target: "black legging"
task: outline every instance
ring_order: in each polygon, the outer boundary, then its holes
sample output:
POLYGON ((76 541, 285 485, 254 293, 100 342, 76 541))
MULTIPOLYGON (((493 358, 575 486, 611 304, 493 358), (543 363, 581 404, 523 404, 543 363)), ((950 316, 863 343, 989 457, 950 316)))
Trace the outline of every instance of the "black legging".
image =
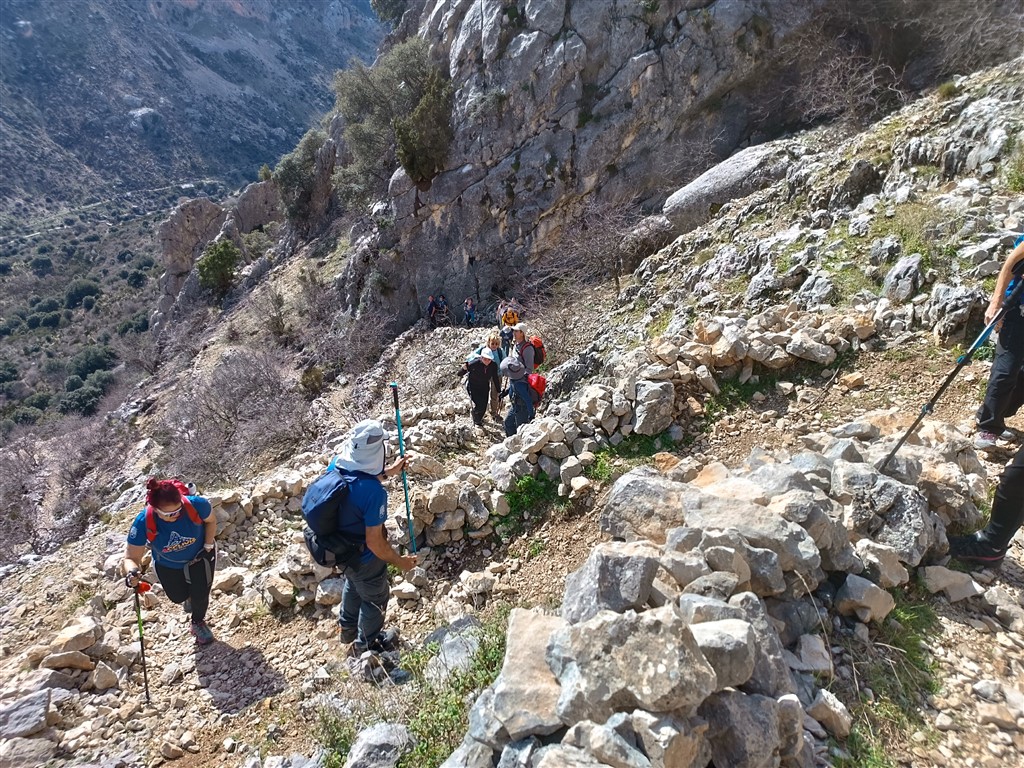
POLYGON ((176 568, 155 564, 155 570, 168 598, 175 604, 181 604, 191 597, 191 619, 194 624, 205 621, 212 584, 212 578, 215 567, 215 556, 208 557, 201 555, 185 568, 176 568))
POLYGON ((997 549, 1004 549, 1024 523, 1024 445, 1017 452, 1014 458, 1004 471, 996 490, 989 524, 984 531, 984 538, 997 549))

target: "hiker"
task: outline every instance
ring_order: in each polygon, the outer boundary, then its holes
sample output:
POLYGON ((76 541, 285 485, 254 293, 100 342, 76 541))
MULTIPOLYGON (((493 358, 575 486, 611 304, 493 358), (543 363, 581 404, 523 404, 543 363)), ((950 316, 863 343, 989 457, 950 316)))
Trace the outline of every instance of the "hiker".
POLYGON ((1004 470, 996 489, 989 522, 984 529, 970 535, 949 538, 951 556, 964 562, 996 567, 1001 564, 1008 550, 1010 542, 1024 523, 1024 445, 1004 470))
POLYGON ((536 359, 536 351, 526 332, 526 325, 520 322, 513 327, 513 343, 516 354, 524 365, 527 374, 533 373, 538 366, 536 359))
POLYGON ((397 630, 383 631, 390 592, 387 570, 389 563, 406 572, 417 566, 416 556, 399 555, 389 543, 384 526, 387 516, 387 492, 381 483, 382 479, 400 474, 405 467, 406 459, 401 457, 386 467, 386 435, 381 422, 374 420, 365 420, 355 424, 334 460, 334 464, 347 476, 351 472, 348 494, 338 513, 338 532, 356 539, 365 539, 366 548, 357 566, 343 566, 342 571, 345 577, 339 616, 341 644, 350 645, 350 654, 357 657, 368 650, 378 652, 392 650, 397 642, 397 630))
POLYGON ((467 327, 472 327, 475 323, 476 305, 472 297, 467 297, 464 302, 463 306, 464 312, 464 320, 467 327))
POLYGON ((429 320, 433 321, 439 309, 437 301, 433 295, 428 296, 428 304, 426 308, 426 313, 429 320))
POLYGON ((502 398, 507 394, 510 398, 511 408, 504 422, 506 436, 511 436, 517 433, 519 427, 532 420, 535 414, 533 400, 527 380, 527 372, 521 360, 516 356, 508 356, 500 365, 500 373, 508 378, 508 386, 501 393, 502 398))
POLYGON ((490 349, 494 355, 494 359, 499 367, 499 375, 498 379, 492 382, 490 398, 490 412, 495 421, 501 421, 501 402, 500 365, 507 355, 502 348, 502 341, 499 333, 493 332, 488 335, 485 345, 479 348, 481 352, 484 348, 490 349))
MULTIPOLYGON (((1024 304, 1009 308, 1002 321, 998 332, 995 356, 992 365, 984 399, 976 415, 978 432, 974 444, 978 450, 990 450, 996 447, 998 440, 1017 440, 1015 433, 1006 429, 1005 419, 1016 414, 1024 402, 1024 304)), ((1002 303, 1009 292, 1013 281, 1024 279, 1024 238, 1018 238, 1016 245, 1007 258, 997 278, 996 285, 985 313, 985 322, 990 323, 1000 309, 1002 303)))
POLYGON ((124 560, 125 584, 134 590, 141 580, 141 565, 147 545, 151 551, 157 577, 171 602, 184 606, 191 614, 191 632, 198 645, 207 645, 214 639, 206 619, 216 560, 216 543, 217 523, 209 500, 197 495, 189 495, 189 489, 178 480, 158 480, 152 477, 147 483, 146 506, 135 518, 128 534, 124 560))
POLYGON ((500 385, 498 370, 499 363, 498 354, 488 346, 471 352, 462 366, 459 376, 467 376, 466 387, 473 404, 472 415, 473 421, 476 426, 482 427, 484 415, 487 409, 492 390, 500 385))

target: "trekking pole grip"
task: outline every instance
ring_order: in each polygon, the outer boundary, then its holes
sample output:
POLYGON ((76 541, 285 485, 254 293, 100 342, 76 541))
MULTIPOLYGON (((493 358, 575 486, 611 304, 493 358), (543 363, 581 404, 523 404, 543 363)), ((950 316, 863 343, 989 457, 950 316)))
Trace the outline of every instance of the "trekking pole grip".
POLYGON ((394 406, 397 412, 399 408, 398 386, 396 382, 391 382, 390 386, 392 390, 394 406))

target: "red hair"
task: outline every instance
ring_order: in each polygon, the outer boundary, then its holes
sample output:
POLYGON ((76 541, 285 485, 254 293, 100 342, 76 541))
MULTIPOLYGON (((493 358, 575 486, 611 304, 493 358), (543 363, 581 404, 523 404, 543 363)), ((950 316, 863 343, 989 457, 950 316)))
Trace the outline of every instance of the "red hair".
POLYGON ((175 484, 169 480, 159 480, 155 478, 150 478, 147 482, 147 494, 146 501, 147 505, 154 507, 181 503, 181 494, 175 484))

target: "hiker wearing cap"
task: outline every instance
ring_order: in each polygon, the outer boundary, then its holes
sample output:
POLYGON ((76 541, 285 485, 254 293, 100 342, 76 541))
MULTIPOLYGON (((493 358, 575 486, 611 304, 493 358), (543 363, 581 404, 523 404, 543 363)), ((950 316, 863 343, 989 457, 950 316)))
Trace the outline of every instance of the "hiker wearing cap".
POLYGON ((516 353, 524 365, 527 374, 532 373, 536 370, 535 353, 535 349, 527 336, 525 323, 520 322, 513 327, 513 343, 516 353))
POLYGON ((487 408, 492 388, 499 388, 499 380, 498 369, 500 361, 499 353, 488 345, 470 353, 460 371, 460 376, 467 375, 466 387, 473 404, 472 415, 473 421, 476 426, 483 426, 483 418, 487 408))
POLYGON ((1005 468, 995 492, 989 523, 982 530, 970 535, 949 537, 950 555, 962 561, 987 566, 998 567, 1002 562, 1008 550, 1010 542, 1024 523, 1024 445, 1017 452, 1011 463, 1005 468))
POLYGON ((500 395, 508 394, 510 398, 511 408, 504 422, 506 436, 511 436, 515 434, 520 426, 531 421, 534 416, 535 411, 527 379, 527 372, 521 360, 515 356, 509 356, 500 365, 500 373, 508 378, 508 386, 500 395))
POLYGON ((200 646, 213 642, 213 634, 205 622, 215 565, 217 521, 209 501, 199 495, 189 495, 189 489, 178 480, 158 480, 154 478, 147 482, 146 506, 135 518, 128 534, 124 562, 125 583, 132 588, 137 587, 141 579, 141 564, 147 545, 151 551, 157 576, 168 598, 175 604, 184 604, 191 612, 191 632, 200 646))
MULTIPOLYGON (((975 439, 975 447, 979 450, 990 450, 996 447, 998 440, 1016 440, 1017 436, 1006 428, 1005 419, 1015 415, 1024 403, 1024 303, 1009 308, 998 330, 996 349, 983 402, 976 414, 978 432, 975 439)), ((1012 290, 1014 282, 1024 279, 1024 237, 1018 239, 999 273, 985 316, 986 324, 991 322, 1012 290)))
POLYGON ((381 482, 385 478, 400 474, 406 463, 402 457, 386 467, 386 434, 381 423, 375 420, 364 420, 354 426, 332 462, 349 479, 348 495, 338 512, 338 532, 354 540, 365 540, 365 549, 357 565, 342 567, 345 578, 339 617, 341 643, 352 644, 351 653, 358 656, 367 650, 378 651, 391 650, 397 638, 396 630, 383 631, 390 592, 386 568, 390 563, 405 572, 416 566, 416 557, 399 555, 389 543, 384 526, 387 516, 387 492, 381 482))

